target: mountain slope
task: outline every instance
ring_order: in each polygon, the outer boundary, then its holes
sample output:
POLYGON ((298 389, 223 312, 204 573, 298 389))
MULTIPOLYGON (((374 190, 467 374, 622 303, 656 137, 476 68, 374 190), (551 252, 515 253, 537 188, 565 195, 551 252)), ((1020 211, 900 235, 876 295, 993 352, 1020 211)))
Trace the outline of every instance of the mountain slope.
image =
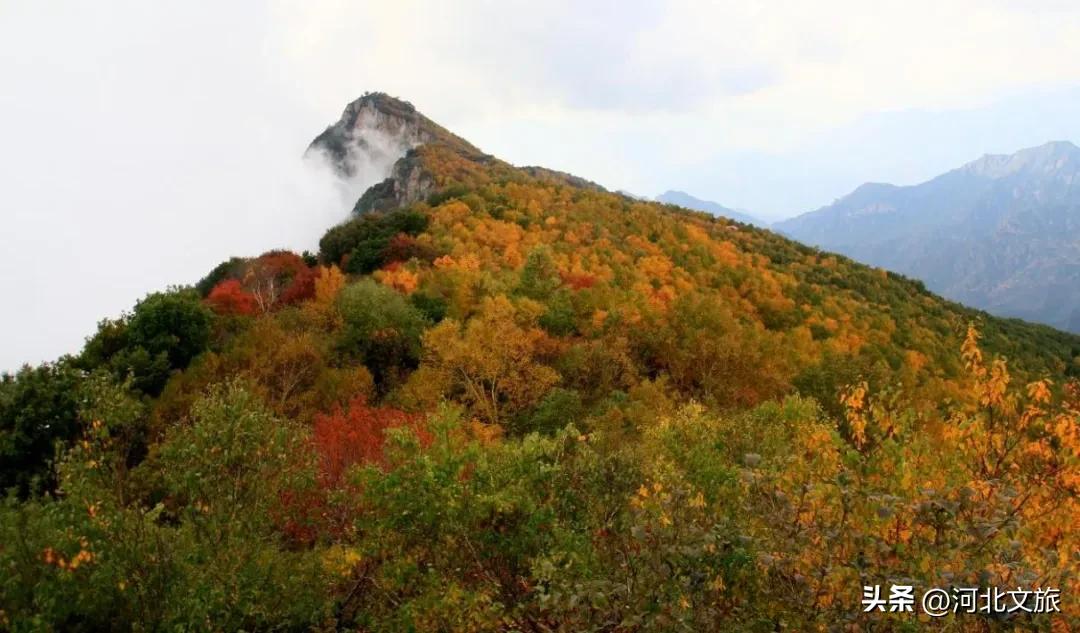
POLYGON ((655 198, 656 201, 695 210, 730 219, 746 224, 757 226, 765 226, 762 221, 747 213, 725 207, 715 202, 700 199, 681 191, 669 190, 655 198))
MULTIPOLYGON (((144 630, 377 631, 742 631, 891 630, 908 627, 911 614, 868 613, 854 605, 866 582, 897 578, 916 586, 1053 586, 1066 597, 1079 591, 1080 511, 1080 384, 1073 380, 1080 337, 1023 322, 990 317, 931 295, 921 284, 727 219, 628 197, 556 170, 514 167, 442 133, 404 102, 369 94, 355 109, 373 109, 378 125, 344 124, 338 132, 346 159, 377 164, 391 176, 363 195, 352 217, 322 237, 318 257, 278 251, 224 261, 195 286, 151 294, 120 318, 104 321, 79 355, 0 379, 0 484, 17 489, 0 507, 1 623, 14 630, 144 630)), ((1062 599, 1063 614, 1024 614, 1006 625, 1041 630, 1080 625, 1080 605, 1062 599)))
POLYGON ((1005 316, 1013 316, 1080 331, 1080 149, 1068 142, 1054 142, 1008 155, 989 155, 922 184, 906 187, 869 183, 826 207, 774 225, 776 229, 804 242, 846 254, 858 260, 924 280, 929 288, 952 299, 1005 316))
MULTIPOLYGON (((583 278, 593 285, 583 290, 563 291, 568 330, 577 334, 610 329, 591 325, 596 313, 622 313, 619 331, 644 318, 661 324, 709 305, 734 319, 727 333, 777 351, 772 365, 745 364, 745 394, 731 384, 721 404, 749 403, 799 384, 806 392, 816 375, 845 357, 847 367, 877 368, 879 376, 901 371, 915 356, 932 361, 909 376, 912 384, 941 382, 931 376, 956 373, 955 354, 965 322, 981 319, 990 346, 1035 371, 1059 373, 1073 364, 1073 346, 1079 339, 1042 327, 990 318, 927 294, 920 284, 808 248, 767 231, 735 226, 725 219, 629 198, 566 174, 535 168, 518 168, 461 143, 457 137, 432 135, 431 141, 416 146, 394 165, 391 177, 363 195, 357 205, 358 219, 328 232, 323 244, 323 259, 357 273, 377 269, 381 262, 362 241, 351 253, 346 235, 372 220, 363 210, 405 207, 431 220, 420 239, 436 254, 456 262, 475 261, 480 270, 511 285, 531 253, 542 246, 561 278, 583 278)), ((441 288, 446 271, 419 260, 406 266, 417 278, 421 293, 428 283, 441 288)), ((687 365, 686 391, 696 396, 715 395, 687 365)), ((642 361, 660 368, 670 367, 674 350, 660 352, 640 341, 642 353, 670 356, 642 361)), ((818 385, 818 397, 831 403, 836 386, 818 385)), ((631 342, 641 338, 636 332, 624 332, 631 342)), ((456 311, 468 316, 469 308, 461 305, 456 311)), ((440 290, 439 300, 451 300, 440 290)))

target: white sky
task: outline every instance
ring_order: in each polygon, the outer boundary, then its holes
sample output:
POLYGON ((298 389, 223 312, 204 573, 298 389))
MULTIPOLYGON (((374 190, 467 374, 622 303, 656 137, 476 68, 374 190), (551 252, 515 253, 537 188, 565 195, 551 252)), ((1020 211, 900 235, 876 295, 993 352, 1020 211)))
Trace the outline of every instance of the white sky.
POLYGON ((81 2, 0 0, 0 323, 0 370, 76 351, 99 318, 120 313, 149 291, 196 280, 229 254, 256 254, 273 247, 310 248, 347 207, 322 174, 303 169, 299 157, 309 140, 338 117, 345 104, 367 90, 382 90, 414 102, 424 113, 488 151, 517 164, 539 164, 576 173, 612 188, 651 196, 671 187, 773 219, 811 210, 849 192, 864 180, 916 183, 988 152, 1008 152, 1054 139, 1080 140, 1080 3, 995 0, 649 2, 354 2, 327 0, 296 2, 81 2))

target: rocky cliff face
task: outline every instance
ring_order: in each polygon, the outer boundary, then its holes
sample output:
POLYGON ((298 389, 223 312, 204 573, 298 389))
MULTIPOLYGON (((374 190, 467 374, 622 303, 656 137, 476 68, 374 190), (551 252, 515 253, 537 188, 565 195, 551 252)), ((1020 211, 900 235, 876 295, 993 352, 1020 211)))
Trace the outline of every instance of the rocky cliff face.
POLYGON ((482 160, 490 158, 475 147, 430 120, 409 103, 381 93, 368 93, 348 105, 339 120, 329 127, 309 145, 307 155, 321 153, 344 180, 379 183, 366 190, 356 203, 354 212, 401 206, 425 199, 432 191, 435 183, 430 174, 425 173, 416 157, 415 149, 424 145, 439 144, 474 160, 482 160))

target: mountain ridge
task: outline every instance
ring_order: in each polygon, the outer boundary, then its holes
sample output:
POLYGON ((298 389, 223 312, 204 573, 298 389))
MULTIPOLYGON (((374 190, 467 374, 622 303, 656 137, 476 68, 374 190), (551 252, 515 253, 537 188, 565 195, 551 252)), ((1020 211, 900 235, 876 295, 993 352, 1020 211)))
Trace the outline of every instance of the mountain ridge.
POLYGON ((705 212, 724 217, 743 223, 761 227, 766 225, 766 223, 746 212, 729 208, 715 202, 697 198, 683 191, 675 190, 668 190, 653 199, 659 202, 680 206, 689 209, 705 212))
MULTIPOLYGON (((579 199, 587 193, 611 198, 612 202, 627 210, 638 209, 695 223, 705 218, 723 228, 724 240, 743 244, 750 249, 746 256, 762 257, 750 254, 758 249, 792 250, 786 255, 767 254, 767 259, 780 262, 805 258, 814 252, 781 236, 774 237, 784 243, 775 243, 772 232, 749 225, 743 230, 729 218, 669 204, 638 199, 619 192, 609 192, 601 186, 573 175, 538 167, 518 167, 478 150, 466 141, 448 132, 412 146, 394 165, 390 176, 364 193, 353 209, 358 218, 369 211, 386 212, 401 208, 430 209, 451 200, 472 197, 471 205, 488 206, 476 200, 477 193, 489 189, 501 190, 508 186, 529 187, 537 185, 558 190, 569 187, 579 199)), ((990 315, 952 304, 947 310, 969 315, 963 318, 985 321, 990 315)), ((889 275, 902 285, 913 284, 917 294, 925 293, 921 282, 889 275)), ((881 189, 892 189, 894 185, 869 183, 859 189, 864 194, 881 189)), ((409 104, 386 108, 391 112, 415 109, 409 104)), ((847 273, 858 277, 868 273, 877 274, 872 268, 847 273)), ((1070 351, 1060 357, 1063 368, 1071 363, 1070 351)), ((375 92, 379 102, 389 102, 394 98, 375 92)), ((822 253, 813 258, 830 259, 832 254, 822 253)), ((992 339, 1004 344, 1005 339, 996 334, 992 339)), ((434 129, 446 131, 440 125, 430 122, 434 129)), ((852 262, 844 264, 845 269, 858 265, 852 262)), ((500 197, 505 194, 485 194, 500 197)))
MULTIPOLYGON (((904 187, 882 182, 866 182, 832 204, 770 226, 745 213, 671 189, 655 199, 659 202, 701 211, 757 226, 767 226, 783 235, 850 256, 859 261, 923 279, 930 288, 956 300, 1006 316, 1024 318, 1075 331, 1080 329, 1080 299, 1066 311, 1049 305, 1057 293, 1048 289, 1035 297, 1013 298, 1017 287, 1031 288, 1032 284, 1009 280, 1001 268, 1014 265, 1023 279, 1042 274, 1048 264, 1032 255, 1030 245, 1016 245, 1022 234, 1030 237, 1031 212, 1021 218, 981 201, 988 195, 1030 196, 1035 200, 1080 180, 1080 149, 1068 141, 1054 141, 1010 154, 988 154, 923 183, 904 187), (971 243, 974 236, 997 240, 1012 235, 1009 246, 993 257, 971 243), (964 268, 997 270, 992 279, 964 278, 964 268), (913 263, 903 253, 920 252, 920 261, 913 263), (963 266, 949 261, 959 255, 965 259, 963 266), (1006 252, 1010 263, 1001 261, 1006 252)), ((423 152, 445 153, 462 170, 493 168, 505 174, 514 171, 606 192, 600 185, 572 175, 540 167, 516 167, 487 154, 422 114, 410 103, 379 92, 368 93, 348 104, 340 118, 312 141, 307 152, 323 151, 340 175, 348 177, 364 156, 373 162, 393 158, 385 178, 363 192, 352 209, 357 213, 402 207, 422 201, 442 186, 424 166, 423 152)), ((1052 274, 1054 289, 1070 284, 1073 278, 1052 274)))
POLYGON ((830 205, 772 225, 776 230, 807 243, 845 254, 864 262, 925 280, 930 288, 950 298, 1005 316, 1025 318, 1076 331, 1080 328, 1080 292, 1072 289, 1080 283, 1080 250, 1076 245, 1080 235, 1080 148, 1068 141, 1054 141, 1008 154, 989 154, 924 182, 908 186, 866 183, 830 205))

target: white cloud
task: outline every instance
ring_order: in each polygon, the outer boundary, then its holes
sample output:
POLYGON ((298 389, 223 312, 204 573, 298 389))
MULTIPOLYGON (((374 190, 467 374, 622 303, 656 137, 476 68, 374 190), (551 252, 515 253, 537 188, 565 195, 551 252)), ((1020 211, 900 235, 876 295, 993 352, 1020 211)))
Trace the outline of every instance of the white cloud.
MULTIPOLYGON (((767 132, 774 119, 817 125, 836 124, 869 111, 970 106, 1034 84, 1080 80, 1080 4, 921 0, 869 2, 846 0, 811 2, 791 0, 775 2, 592 3, 564 2, 350 3, 331 1, 279 5, 275 22, 294 72, 361 79, 407 95, 457 119, 479 110, 511 117, 546 108, 570 116, 582 110, 710 112, 745 118, 756 133, 767 132)), ((340 87, 325 86, 319 97, 333 103, 341 101, 340 87)), ((777 142, 767 134, 758 144, 777 142)))

